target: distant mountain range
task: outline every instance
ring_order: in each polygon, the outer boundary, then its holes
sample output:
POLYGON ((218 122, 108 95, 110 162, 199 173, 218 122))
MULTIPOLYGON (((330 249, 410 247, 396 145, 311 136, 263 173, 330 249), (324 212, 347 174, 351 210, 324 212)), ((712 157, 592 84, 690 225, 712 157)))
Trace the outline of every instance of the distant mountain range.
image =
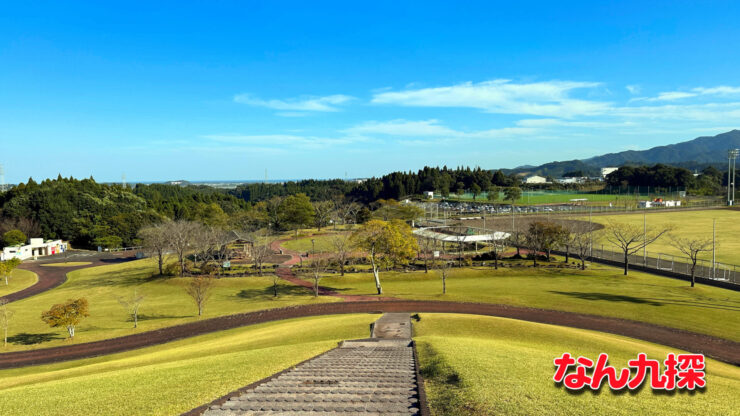
POLYGON ((617 153, 611 153, 586 159, 556 162, 552 162, 537 166, 526 165, 504 171, 508 173, 515 173, 527 175, 534 174, 546 176, 560 177, 569 172, 581 171, 588 176, 598 176, 602 167, 617 167, 630 164, 645 164, 650 165, 658 163, 684 167, 691 169, 700 169, 709 165, 722 166, 726 163, 728 149, 740 148, 740 130, 734 130, 714 136, 699 137, 689 141, 664 146, 660 146, 641 151, 625 151, 617 153))

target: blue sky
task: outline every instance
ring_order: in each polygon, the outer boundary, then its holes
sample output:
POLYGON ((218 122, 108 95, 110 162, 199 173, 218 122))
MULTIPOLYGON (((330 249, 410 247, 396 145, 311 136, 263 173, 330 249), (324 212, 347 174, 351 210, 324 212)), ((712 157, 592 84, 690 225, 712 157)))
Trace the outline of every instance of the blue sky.
POLYGON ((123 172, 129 181, 249 179, 280 178, 365 177, 430 165, 504 167, 588 157, 609 152, 647 148, 740 128, 740 2, 381 2, 155 2, 125 2, 4 4, 0 19, 0 157, 8 183, 61 175, 119 181, 123 172))

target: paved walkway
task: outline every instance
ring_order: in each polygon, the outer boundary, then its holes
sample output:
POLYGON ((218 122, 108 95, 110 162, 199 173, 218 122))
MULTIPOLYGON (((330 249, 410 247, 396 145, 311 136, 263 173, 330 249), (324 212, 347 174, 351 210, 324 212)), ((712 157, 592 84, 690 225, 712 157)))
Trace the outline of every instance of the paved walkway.
POLYGON ((250 415, 417 415, 421 413, 419 387, 411 339, 411 325, 408 313, 384 314, 376 323, 375 337, 370 339, 346 341, 336 348, 229 397, 222 398, 201 414, 205 416, 250 415))
MULTIPOLYGON (((271 250, 291 257, 276 268, 275 273, 282 279, 295 285, 304 287, 313 292, 313 286, 312 282, 300 278, 293 272, 292 267, 299 264, 301 261, 300 257, 302 253, 282 247, 282 242, 289 241, 287 239, 273 241, 271 244, 271 250)), ((337 297, 345 301, 368 301, 391 300, 396 299, 391 297, 356 295, 343 294, 319 285, 319 295, 337 297)), ((306 262, 311 259, 305 258, 306 262)))

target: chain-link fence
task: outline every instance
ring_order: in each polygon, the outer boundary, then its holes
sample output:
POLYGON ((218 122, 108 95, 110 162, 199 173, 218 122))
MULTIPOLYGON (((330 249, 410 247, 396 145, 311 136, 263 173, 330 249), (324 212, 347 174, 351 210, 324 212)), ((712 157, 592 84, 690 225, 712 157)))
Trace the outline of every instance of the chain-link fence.
MULTIPOLYGON (((635 265, 654 270, 674 273, 691 277, 692 261, 686 257, 660 253, 640 252, 628 256, 630 265, 635 265)), ((737 285, 740 285, 740 278, 737 265, 711 261, 701 259, 697 261, 695 269, 695 276, 702 278, 714 280, 737 285)), ((591 253, 591 258, 623 263, 624 261, 624 253, 610 250, 602 246, 593 246, 591 253)))

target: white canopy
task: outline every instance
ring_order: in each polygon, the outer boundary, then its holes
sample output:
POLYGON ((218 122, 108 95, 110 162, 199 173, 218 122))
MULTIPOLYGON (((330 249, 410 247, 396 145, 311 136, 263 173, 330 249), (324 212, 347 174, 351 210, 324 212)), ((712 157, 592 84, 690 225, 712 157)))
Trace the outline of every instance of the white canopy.
POLYGON ((510 237, 510 233, 500 232, 494 232, 490 234, 470 235, 453 235, 441 233, 429 228, 420 228, 413 231, 414 234, 422 237, 448 242, 460 242, 469 243, 485 241, 498 241, 506 239, 510 237))

